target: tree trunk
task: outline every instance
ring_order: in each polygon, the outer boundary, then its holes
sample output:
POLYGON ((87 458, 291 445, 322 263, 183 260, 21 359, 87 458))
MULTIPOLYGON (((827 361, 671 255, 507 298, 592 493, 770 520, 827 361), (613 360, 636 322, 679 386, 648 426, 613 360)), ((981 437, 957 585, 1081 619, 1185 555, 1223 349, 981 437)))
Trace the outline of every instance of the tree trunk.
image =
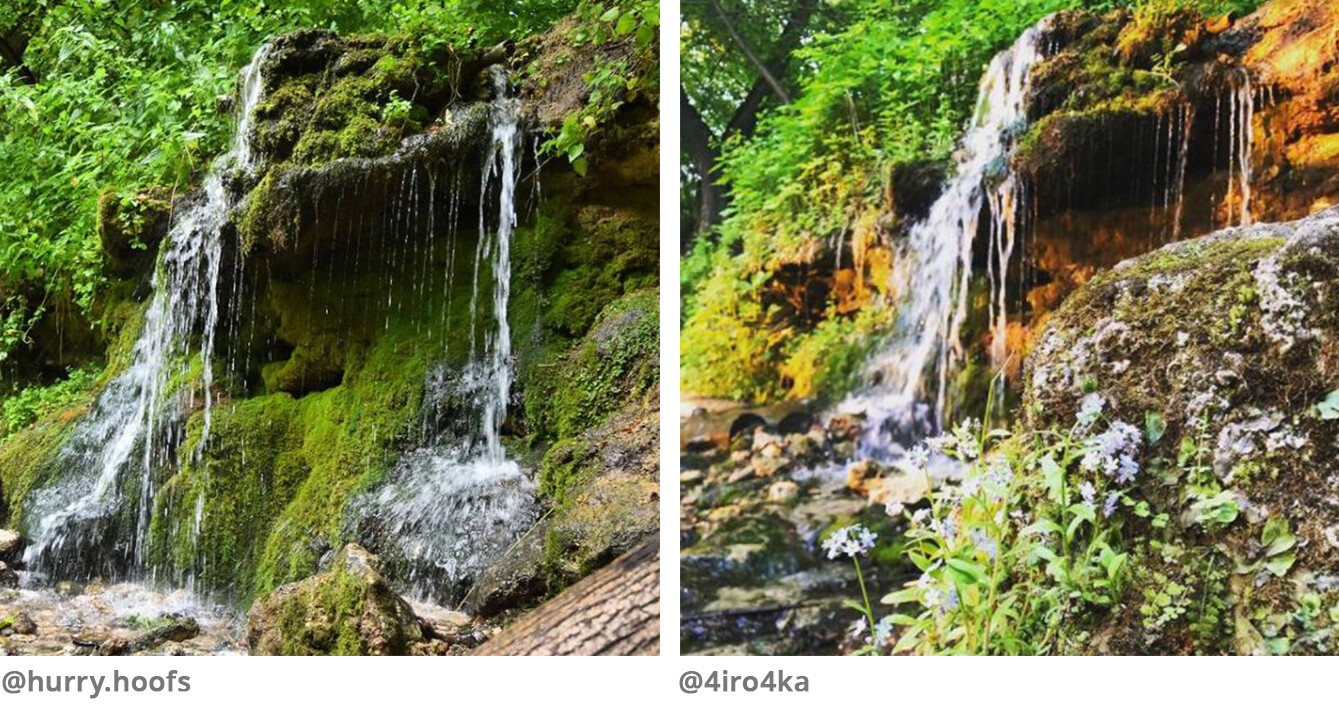
POLYGON ((480 655, 659 655, 660 610, 659 605, 659 541, 656 537, 621 556, 612 563, 581 580, 504 630, 474 651, 480 655))
POLYGON ((736 109, 720 137, 716 136, 703 120, 681 85, 681 112, 683 148, 691 157, 699 175, 698 210, 694 227, 683 227, 685 235, 681 237, 681 253, 687 253, 696 237, 707 234, 718 224, 729 198, 720 180, 718 145, 733 137, 749 138, 753 134, 763 102, 769 96, 775 96, 783 103, 790 103, 790 96, 781 81, 788 73, 791 54, 800 44, 819 0, 798 0, 788 17, 782 33, 770 51, 770 58, 763 63, 735 32, 716 0, 712 0, 713 6, 759 75, 754 84, 736 109))

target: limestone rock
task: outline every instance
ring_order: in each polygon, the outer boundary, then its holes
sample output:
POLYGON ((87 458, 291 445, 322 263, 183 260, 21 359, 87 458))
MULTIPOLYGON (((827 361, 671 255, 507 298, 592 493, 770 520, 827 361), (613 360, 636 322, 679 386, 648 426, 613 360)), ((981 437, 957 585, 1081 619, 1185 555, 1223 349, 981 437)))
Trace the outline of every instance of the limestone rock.
POLYGON ((774 482, 768 489, 768 501, 775 503, 787 503, 793 500, 798 496, 799 486, 795 482, 786 480, 774 482))
POLYGON ((16 562, 19 555, 19 550, 22 544, 22 536, 16 531, 0 529, 0 560, 16 562))
POLYGON ((252 653, 260 655, 406 655, 423 637, 421 626, 409 605, 392 590, 380 573, 377 559, 360 546, 351 543, 339 552, 329 570, 296 583, 285 585, 255 603, 248 616, 248 644, 252 653))
MULTIPOLYGON (((1259 616, 1296 612, 1306 590, 1320 589, 1339 572, 1339 551, 1331 550, 1326 531, 1339 522, 1339 420, 1334 420, 1333 396, 1339 384, 1339 208, 1290 223, 1236 228, 1167 246, 1095 276, 1052 315, 1027 361, 1023 405, 1029 428, 1069 430, 1086 393, 1097 392, 1105 401, 1102 427, 1120 421, 1139 432, 1137 472, 1124 494, 1148 503, 1152 513, 1178 517, 1158 539, 1178 555, 1178 567, 1159 567, 1164 579, 1235 607, 1237 620, 1218 633, 1202 634, 1182 620, 1149 627, 1140 622, 1103 617, 1085 626, 1117 653, 1157 651, 1235 652, 1255 642, 1250 633, 1274 634, 1274 628, 1259 616), (1177 468, 1183 444, 1199 454, 1198 488, 1186 485, 1189 468, 1177 468), (1243 378, 1224 387, 1216 378, 1225 370, 1243 378), (1208 570, 1215 562, 1229 569, 1208 570)), ((1140 611, 1158 591, 1131 589, 1122 599, 1127 611, 1140 611)), ((1124 514, 1126 540, 1137 540, 1150 529, 1142 519, 1124 514)), ((1291 642, 1290 652, 1325 651, 1298 638, 1291 642)))

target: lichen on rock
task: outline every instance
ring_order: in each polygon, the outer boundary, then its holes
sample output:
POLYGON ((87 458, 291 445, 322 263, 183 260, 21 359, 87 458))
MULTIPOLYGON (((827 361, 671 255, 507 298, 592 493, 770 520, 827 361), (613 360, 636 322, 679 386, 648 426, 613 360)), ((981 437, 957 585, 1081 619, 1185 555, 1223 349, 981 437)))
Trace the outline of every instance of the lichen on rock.
POLYGON ((1024 402, 1028 424, 1034 430, 1068 426, 1084 396, 1096 393, 1107 401, 1107 415, 1137 426, 1155 426, 1160 440, 1143 448, 1138 496, 1173 519, 1162 529, 1137 521, 1123 531, 1137 557, 1126 608, 1073 623, 1070 637, 1086 633, 1093 649, 1126 652, 1161 650, 1204 652, 1329 651, 1318 625, 1303 613, 1339 604, 1339 552, 1326 538, 1339 522, 1338 424, 1318 407, 1339 388, 1339 357, 1334 343, 1339 318, 1339 211, 1329 210, 1292 223, 1232 229, 1171 245, 1097 275, 1049 318, 1037 349, 1029 358, 1024 402), (1204 623, 1204 613, 1189 612, 1160 621, 1133 618, 1172 582, 1232 611, 1204 623))

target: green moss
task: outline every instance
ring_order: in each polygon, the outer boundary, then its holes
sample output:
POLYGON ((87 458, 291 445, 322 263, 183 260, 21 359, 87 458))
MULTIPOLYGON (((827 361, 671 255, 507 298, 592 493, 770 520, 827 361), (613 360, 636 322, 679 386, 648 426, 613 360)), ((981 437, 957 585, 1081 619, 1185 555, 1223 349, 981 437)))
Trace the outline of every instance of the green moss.
POLYGON ((659 324, 659 291, 645 290, 620 298, 606 307, 588 336, 561 359, 537 368, 532 372, 525 396, 527 417, 536 431, 559 438, 571 437, 597 424, 617 408, 637 399, 658 386, 659 324))
POLYGON ((20 525, 24 519, 23 510, 25 499, 32 490, 38 487, 47 472, 71 426, 74 416, 65 416, 56 420, 44 420, 7 438, 0 446, 0 499, 0 524, 20 525))
POLYGON ((292 587, 288 593, 274 595, 258 608, 263 614, 260 621, 268 629, 255 647, 264 653, 291 656, 324 655, 358 656, 363 655, 407 655, 422 636, 415 617, 376 571, 375 560, 354 546, 350 546, 336 555, 330 571, 308 579, 292 587))
POLYGON ((591 449, 588 442, 580 439, 573 438, 558 441, 545 453, 537 478, 540 494, 553 503, 560 505, 564 502, 569 490, 581 486, 590 475, 589 460, 591 456, 591 449))

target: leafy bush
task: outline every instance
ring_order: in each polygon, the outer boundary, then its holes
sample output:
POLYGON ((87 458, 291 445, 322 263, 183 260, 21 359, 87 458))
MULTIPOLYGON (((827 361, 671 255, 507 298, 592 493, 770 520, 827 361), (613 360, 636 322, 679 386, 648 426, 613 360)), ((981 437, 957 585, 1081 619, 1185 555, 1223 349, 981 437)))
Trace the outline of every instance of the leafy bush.
POLYGON ((88 366, 69 370, 65 379, 48 385, 35 385, 24 388, 0 403, 0 440, 32 424, 40 417, 49 415, 87 399, 100 371, 100 367, 88 366))

